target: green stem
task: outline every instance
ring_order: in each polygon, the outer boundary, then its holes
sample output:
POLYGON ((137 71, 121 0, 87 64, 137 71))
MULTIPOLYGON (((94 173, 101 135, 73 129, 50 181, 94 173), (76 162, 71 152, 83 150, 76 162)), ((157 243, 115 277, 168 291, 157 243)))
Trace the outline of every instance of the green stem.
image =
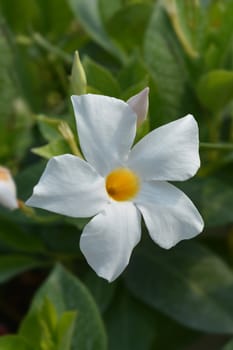
POLYGON ((59 131, 67 142, 73 154, 81 158, 83 158, 81 153, 78 147, 73 133, 67 122, 66 124, 64 121, 59 124, 58 129, 59 131))
POLYGON ((49 52, 62 59, 67 63, 70 64, 72 64, 73 60, 73 58, 68 54, 59 48, 53 45, 39 33, 34 33, 32 37, 35 42, 40 46, 49 52))
POLYGON ((18 207, 24 215, 33 220, 39 223, 49 223, 57 221, 57 217, 53 216, 47 217, 38 216, 36 212, 33 208, 27 206, 22 200, 18 199, 18 207))
POLYGON ((233 152, 233 144, 229 143, 214 143, 200 142, 200 148, 206 149, 217 150, 224 150, 222 151, 232 150, 233 152))

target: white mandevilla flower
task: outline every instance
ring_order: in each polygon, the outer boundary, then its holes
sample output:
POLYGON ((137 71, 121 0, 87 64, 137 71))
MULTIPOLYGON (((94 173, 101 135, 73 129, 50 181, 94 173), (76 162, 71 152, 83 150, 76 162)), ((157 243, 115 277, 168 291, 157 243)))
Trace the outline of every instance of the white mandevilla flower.
POLYGON ((16 195, 16 187, 13 179, 11 175, 9 170, 7 168, 0 166, 0 205, 1 205, 11 210, 18 208, 18 203, 16 195))
MULTIPOLYGON (((71 96, 74 109, 81 148, 86 160, 67 154, 55 157, 50 160, 40 180, 27 204, 72 217, 93 217, 85 227, 80 240, 80 247, 88 262, 98 275, 111 282, 118 277, 128 264, 132 251, 139 241, 141 236, 141 214, 151 237, 157 244, 166 249, 170 248, 181 240, 192 238, 203 230, 203 221, 198 211, 186 195, 167 181, 183 181, 193 176, 200 166, 199 151, 198 126, 192 115, 188 115, 178 120, 161 127, 151 132, 131 148, 135 137, 137 120, 138 115, 142 116, 141 104, 137 104, 134 98, 134 108, 128 103, 118 99, 100 95, 87 94, 80 96, 71 96)), ((148 99, 148 91, 143 93, 145 99, 148 99)), ((143 101, 145 108, 147 108, 147 102, 143 101)))

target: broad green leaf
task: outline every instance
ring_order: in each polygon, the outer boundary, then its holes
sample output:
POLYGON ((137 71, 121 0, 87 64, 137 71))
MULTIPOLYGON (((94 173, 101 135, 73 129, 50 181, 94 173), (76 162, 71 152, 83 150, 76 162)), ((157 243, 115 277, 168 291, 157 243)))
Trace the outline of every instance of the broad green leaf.
POLYGON ((36 0, 37 3, 40 10, 40 16, 43 16, 43 21, 40 20, 38 23, 39 31, 43 32, 51 38, 57 38, 60 40, 61 35, 64 35, 64 33, 67 29, 67 27, 72 19, 72 13, 68 5, 66 0, 49 0, 51 1, 43 0, 36 0))
POLYGON ((43 253, 45 248, 38 236, 34 233, 23 230, 20 226, 15 224, 12 220, 6 219, 0 216, 0 252, 22 252, 31 254, 34 253, 43 253))
POLYGON ((156 326, 156 319, 153 314, 149 309, 126 294, 121 294, 118 298, 114 299, 114 302, 112 306, 107 312, 105 317, 109 338, 109 350, 127 350, 131 349, 138 350, 151 350, 153 342, 156 338, 157 333, 156 326))
POLYGON ((168 251, 162 249, 157 246, 153 242, 148 240, 147 244, 141 246, 136 252, 127 270, 126 277, 126 283, 133 294, 143 301, 173 318, 186 326, 199 330, 207 332, 226 333, 232 333, 233 321, 233 274, 229 267, 219 258, 210 251, 200 245, 189 242, 183 242, 176 247, 168 251))
POLYGON ((102 20, 106 23, 107 21, 111 19, 111 18, 115 13, 121 9, 122 5, 122 0, 116 0, 112 1, 106 0, 99 0, 99 7, 102 20))
POLYGON ((120 93, 120 89, 119 85, 117 81, 111 73, 111 72, 102 66, 96 63, 92 60, 90 58, 86 57, 83 62, 84 68, 86 73, 88 86, 90 86, 94 88, 100 92, 101 94, 110 96, 119 97, 120 93))
POLYGON ((0 339, 0 350, 36 350, 30 346, 24 338, 19 336, 13 335, 10 335, 6 336, 1 336, 0 339))
POLYGON ((144 52, 145 62, 151 75, 153 81, 150 92, 150 106, 151 124, 152 128, 158 125, 189 113, 196 115, 196 111, 195 98, 191 87, 189 71, 187 67, 183 52, 171 27, 165 11, 160 2, 156 2, 153 13, 146 31, 145 38, 144 52))
POLYGON ((197 93, 200 100, 202 104, 210 110, 216 113, 216 111, 223 109, 226 105, 228 103, 233 99, 233 71, 229 71, 220 69, 222 70, 215 70, 208 73, 201 77, 197 85, 197 93))
POLYGON ((57 215, 57 222, 54 222, 53 225, 44 225, 43 229, 41 228, 40 232, 40 236, 42 237, 44 245, 46 246, 49 251, 62 256, 64 255, 68 257, 72 255, 75 258, 79 258, 80 253, 79 246, 80 232, 76 227, 72 225, 68 225, 69 221, 61 216, 57 215))
POLYGON ((31 151, 35 154, 40 156, 46 159, 49 159, 55 156, 67 153, 71 153, 71 150, 68 144, 67 145, 67 141, 62 138, 52 141, 46 145, 40 147, 34 148, 31 151))
MULTIPOLYGON (((119 73, 118 78, 123 91, 129 91, 130 90, 136 86, 137 86, 146 79, 148 83, 148 72, 144 63, 142 59, 139 55, 133 55, 127 63, 127 64, 123 66, 119 73)), ((132 95, 130 91, 126 97, 127 98, 131 97, 133 94, 132 95)), ((123 93, 125 96, 125 92, 123 93)))
POLYGON ((95 41, 117 57, 124 60, 125 58, 123 54, 112 42, 108 36, 103 25, 99 10, 99 0, 68 0, 72 10, 79 21, 84 28, 91 37, 95 41))
POLYGON ((16 181, 18 193, 18 198, 25 200, 29 198, 29 197, 32 193, 33 188, 37 183, 42 173, 45 168, 46 162, 43 160, 36 163, 30 165, 25 169, 18 173, 17 178, 16 176, 16 181))
POLYGON ((233 221, 232 213, 233 209, 233 191, 231 183, 231 179, 227 182, 225 178, 210 176, 203 178, 195 178, 183 183, 177 183, 177 186, 180 188, 192 199, 199 209, 204 219, 205 225, 207 227, 211 227, 224 225, 229 224, 233 221))
POLYGON ((105 312, 112 300, 115 293, 115 290, 117 286, 117 283, 109 283, 103 279, 98 277, 93 271, 88 271, 87 275, 85 277, 85 284, 90 291, 93 297, 101 312, 101 313, 105 312))
POLYGON ((43 115, 38 115, 37 118, 38 125, 41 133, 45 140, 49 141, 49 142, 61 137, 61 135, 58 128, 63 119, 65 119, 65 117, 61 118, 55 117, 57 118, 52 117, 48 117, 43 115))
POLYGON ((150 17, 152 12, 152 5, 139 3, 137 4, 133 4, 123 7, 112 16, 106 24, 106 28, 111 38, 113 38, 124 51, 129 53, 136 50, 136 48, 141 49, 143 43, 145 31, 150 17))
POLYGON ((25 255, 15 254, 11 253, 13 254, 1 254, 0 259, 0 283, 2 283, 19 274, 25 271, 41 266, 46 265, 46 261, 40 260, 34 257, 25 255))
MULTIPOLYGON (((74 350, 78 349, 81 350, 107 350, 105 331, 97 308, 90 294, 84 285, 75 277, 65 270, 62 266, 58 265, 51 273, 47 280, 37 293, 33 301, 31 311, 34 312, 40 308, 46 296, 54 305, 59 317, 66 311, 77 311, 78 316, 75 323, 71 349, 74 350)), ((21 332, 24 332, 21 327, 21 332)), ((25 330, 25 337, 27 332, 25 330)))
POLYGON ((231 182, 229 183, 223 179, 215 177, 208 177, 203 185, 202 204, 202 212, 205 220, 208 225, 211 226, 223 225, 228 224, 233 222, 233 218, 232 214, 233 210, 233 188, 231 182))

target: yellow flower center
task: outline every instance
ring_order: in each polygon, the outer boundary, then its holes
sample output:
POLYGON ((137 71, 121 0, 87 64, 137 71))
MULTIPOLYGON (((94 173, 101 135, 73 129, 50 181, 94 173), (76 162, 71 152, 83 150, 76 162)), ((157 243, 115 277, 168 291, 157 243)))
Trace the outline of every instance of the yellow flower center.
POLYGON ((0 167, 0 181, 8 181, 9 179, 9 175, 7 171, 3 168, 0 167))
POLYGON ((118 168, 109 173, 106 179, 106 189, 110 197, 117 201, 125 201, 131 199, 138 193, 140 186, 140 182, 138 176, 132 171, 127 168, 118 168))

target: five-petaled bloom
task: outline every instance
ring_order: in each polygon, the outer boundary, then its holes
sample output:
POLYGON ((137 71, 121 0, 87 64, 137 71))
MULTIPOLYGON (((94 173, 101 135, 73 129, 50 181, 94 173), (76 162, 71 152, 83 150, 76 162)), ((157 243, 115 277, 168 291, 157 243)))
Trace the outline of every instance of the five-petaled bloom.
POLYGON ((167 181, 182 181, 194 176, 200 165, 199 152, 198 125, 191 114, 158 128, 151 132, 131 148, 135 137, 137 120, 137 114, 142 115, 142 104, 146 112, 147 106, 148 90, 143 90, 141 94, 137 95, 127 103, 118 99, 100 95, 90 94, 72 97, 80 143, 83 154, 86 160, 67 154, 55 157, 50 160, 40 180, 27 204, 72 217, 93 217, 85 227, 80 240, 80 247, 88 262, 98 275, 111 282, 118 277, 128 264, 132 251, 139 241, 141 236, 141 215, 142 215, 150 235, 155 242, 162 247, 168 249, 181 240, 192 238, 203 230, 203 221, 198 211, 186 195, 167 181))

